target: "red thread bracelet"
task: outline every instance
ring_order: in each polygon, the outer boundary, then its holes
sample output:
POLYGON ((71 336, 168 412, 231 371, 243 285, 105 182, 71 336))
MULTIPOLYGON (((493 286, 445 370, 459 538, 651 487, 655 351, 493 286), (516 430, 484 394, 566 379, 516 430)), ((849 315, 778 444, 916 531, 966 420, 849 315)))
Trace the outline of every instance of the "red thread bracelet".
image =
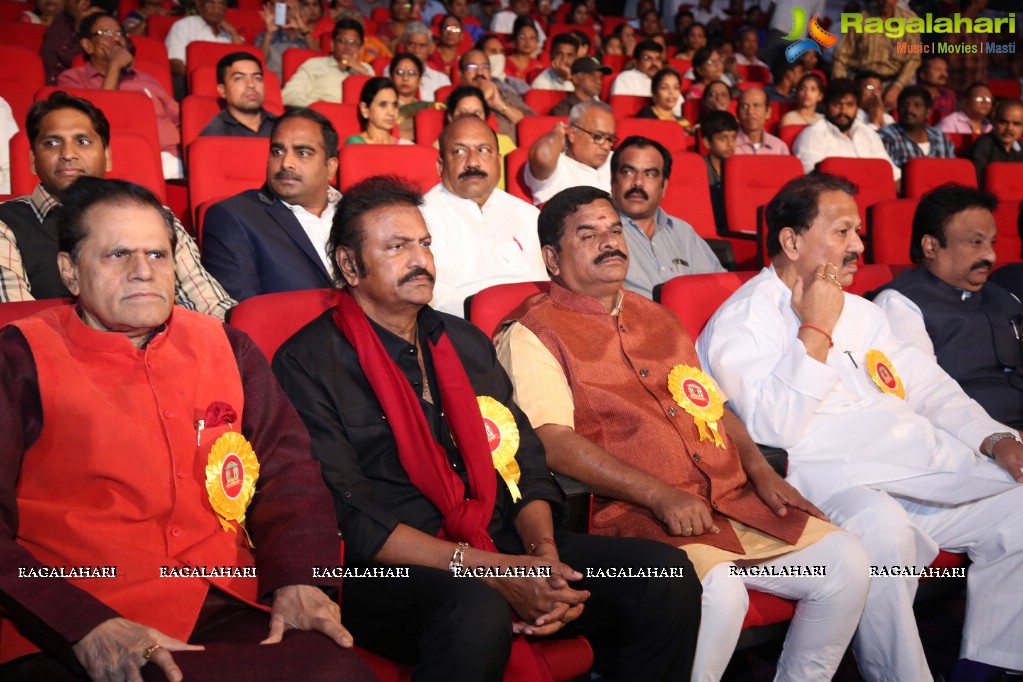
POLYGON ((804 324, 799 327, 799 329, 807 328, 815 331, 825 336, 829 343, 829 349, 835 347, 831 336, 826 332, 822 329, 813 325, 804 324))

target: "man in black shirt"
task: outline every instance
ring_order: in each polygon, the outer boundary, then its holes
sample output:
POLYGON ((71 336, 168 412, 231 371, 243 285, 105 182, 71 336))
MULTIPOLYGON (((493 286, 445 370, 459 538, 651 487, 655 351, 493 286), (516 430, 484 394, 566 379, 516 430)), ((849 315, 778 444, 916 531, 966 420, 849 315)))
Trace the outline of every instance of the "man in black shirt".
POLYGON ((224 56, 218 62, 216 69, 219 96, 226 102, 225 108, 211 120, 201 132, 199 136, 220 136, 269 138, 277 116, 263 108, 265 93, 263 68, 256 56, 246 52, 235 52, 224 56))
POLYGON ((306 424, 334 499, 348 566, 409 566, 409 578, 347 578, 344 589, 343 621, 364 649, 416 664, 416 680, 499 680, 507 664, 516 679, 532 679, 520 671, 524 662, 536 666, 521 636, 584 635, 594 644, 597 668, 619 680, 672 680, 689 678, 699 621, 700 586, 683 551, 642 540, 591 537, 554 530, 552 509, 560 512, 561 495, 548 470, 543 447, 512 398, 512 387, 487 336, 467 322, 430 309, 434 276, 429 234, 419 210, 422 196, 393 179, 377 177, 350 188, 337 208, 330 240, 335 280, 346 287, 337 309, 325 313, 296 334, 275 354, 274 369, 306 424), (667 577, 604 578, 593 573, 611 568, 648 567, 667 577), (507 578, 506 570, 521 567, 531 575, 507 578))

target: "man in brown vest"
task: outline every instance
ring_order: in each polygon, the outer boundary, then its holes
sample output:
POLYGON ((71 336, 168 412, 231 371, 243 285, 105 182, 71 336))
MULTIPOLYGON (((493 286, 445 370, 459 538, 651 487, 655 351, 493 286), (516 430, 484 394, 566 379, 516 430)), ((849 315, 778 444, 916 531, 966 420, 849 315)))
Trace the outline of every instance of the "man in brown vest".
POLYGON ((826 522, 824 515, 771 469, 709 376, 703 373, 691 339, 672 312, 621 287, 628 268, 628 252, 620 220, 607 193, 588 186, 566 189, 547 202, 539 217, 540 242, 552 282, 550 292, 533 296, 515 314, 499 340, 498 354, 515 385, 515 397, 543 442, 551 468, 588 484, 595 494, 593 533, 654 538, 686 549, 704 584, 702 621, 693 680, 717 680, 723 674, 747 611, 747 587, 800 601, 778 667, 778 680, 827 680, 834 674, 858 622, 867 590, 869 569, 866 554, 857 540, 826 522))

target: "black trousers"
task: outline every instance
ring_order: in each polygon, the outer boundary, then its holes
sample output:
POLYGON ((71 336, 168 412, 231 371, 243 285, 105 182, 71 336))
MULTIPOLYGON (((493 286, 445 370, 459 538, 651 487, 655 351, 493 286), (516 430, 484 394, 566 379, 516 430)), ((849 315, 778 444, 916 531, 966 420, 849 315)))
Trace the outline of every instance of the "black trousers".
MULTIPOLYGON (((572 586, 592 592, 581 617, 558 632, 557 637, 585 636, 595 648, 595 669, 619 681, 654 682, 658 680, 689 680, 700 622, 702 588, 696 573, 683 551, 659 542, 629 538, 615 538, 559 532, 555 534, 561 560, 586 576, 587 568, 630 567, 682 568, 682 578, 625 578, 585 577, 572 586)), ((415 664, 414 680, 444 682, 501 680, 510 649, 513 612, 501 595, 478 580, 454 577, 449 571, 411 565, 408 578, 346 578, 343 586, 342 621, 361 647, 397 661, 415 664)))

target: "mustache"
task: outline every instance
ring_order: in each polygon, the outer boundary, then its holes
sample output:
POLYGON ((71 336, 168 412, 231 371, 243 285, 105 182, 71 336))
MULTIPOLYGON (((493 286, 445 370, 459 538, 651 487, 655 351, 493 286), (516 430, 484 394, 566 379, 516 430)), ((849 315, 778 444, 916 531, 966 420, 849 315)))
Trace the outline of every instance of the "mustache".
POLYGON ((624 196, 627 198, 631 198, 635 196, 640 197, 645 200, 649 200, 649 195, 645 191, 645 190, 639 187, 635 187, 627 192, 624 196))
POLYGON ((435 279, 434 275, 424 268, 417 266, 398 281, 399 286, 404 284, 419 276, 425 276, 431 283, 435 283, 435 279))
POLYGON ((620 250, 614 249, 615 250, 608 251, 601 254, 593 261, 595 265, 614 257, 619 257, 627 262, 628 256, 620 250))
POLYGON ((977 270, 986 268, 989 269, 993 268, 994 262, 990 260, 986 259, 982 259, 971 265, 970 270, 977 270))
POLYGON ((274 174, 273 178, 278 180, 285 179, 289 179, 302 180, 302 176, 292 171, 286 170, 281 170, 274 174))
POLYGON ((843 266, 857 262, 859 258, 857 254, 849 254, 843 258, 842 264, 843 266))
POLYGON ((488 179, 488 174, 480 168, 471 167, 462 172, 458 177, 461 181, 462 180, 472 177, 478 177, 484 179, 488 179))

